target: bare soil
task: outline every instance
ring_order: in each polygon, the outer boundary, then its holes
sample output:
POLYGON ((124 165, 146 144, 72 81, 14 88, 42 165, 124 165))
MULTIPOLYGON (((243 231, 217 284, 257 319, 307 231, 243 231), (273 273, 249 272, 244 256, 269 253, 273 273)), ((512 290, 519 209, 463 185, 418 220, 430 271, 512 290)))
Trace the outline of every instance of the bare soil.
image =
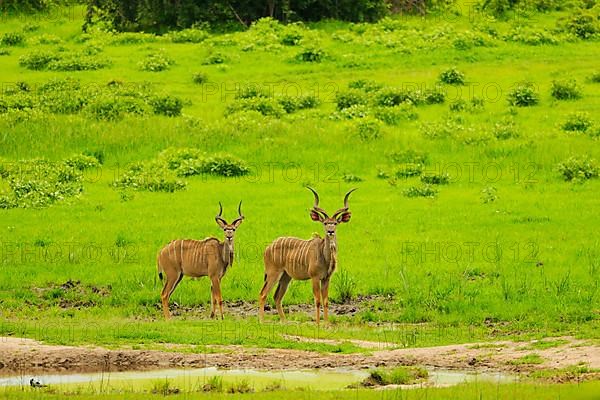
MULTIPOLYGON (((358 369, 385 366, 413 365, 451 369, 487 371, 525 372, 543 369, 558 369, 583 363, 591 368, 600 369, 600 346, 570 337, 554 338, 563 340, 559 346, 544 349, 531 349, 532 342, 512 342, 508 341, 464 344, 423 348, 383 349, 374 350, 370 353, 350 354, 329 354, 300 350, 248 348, 228 345, 225 352, 211 352, 203 354, 177 352, 178 345, 173 346, 173 351, 135 350, 113 350, 97 347, 82 347, 46 345, 31 339, 0 337, 0 375, 17 375, 38 373, 120 371, 182 367, 193 368, 216 367, 223 368, 273 370, 327 368, 345 367, 358 369), (538 364, 520 364, 517 360, 531 353, 539 354, 543 361, 538 364)), ((380 343, 355 341, 356 345, 369 349, 377 349, 380 343)), ((313 339, 289 337, 304 341, 313 339)))

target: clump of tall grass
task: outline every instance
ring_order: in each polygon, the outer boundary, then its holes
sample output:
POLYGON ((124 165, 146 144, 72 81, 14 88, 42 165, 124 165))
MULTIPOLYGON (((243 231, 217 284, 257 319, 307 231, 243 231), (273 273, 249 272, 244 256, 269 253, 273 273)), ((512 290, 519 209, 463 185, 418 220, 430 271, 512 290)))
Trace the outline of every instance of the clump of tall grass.
POLYGON ((333 283, 336 292, 335 301, 341 304, 346 303, 350 301, 354 298, 357 285, 356 281, 352 277, 347 270, 342 270, 334 276, 333 283))
POLYGON ((599 177, 600 171, 600 167, 595 160, 588 157, 588 156, 583 155, 581 156, 572 156, 557 165, 557 169, 565 181, 570 181, 579 182, 599 177))
POLYGON ((383 369, 379 368, 370 371, 369 377, 368 377, 360 384, 366 387, 392 385, 408 385, 422 382, 429 377, 428 371, 422 368, 416 367, 406 367, 402 366, 391 369, 383 369))
POLYGON ((562 130, 569 132, 585 132, 589 130, 593 126, 593 122, 588 112, 576 112, 568 115, 565 121, 561 125, 562 130))
POLYGON ((14 163, 2 165, 0 169, 0 177, 8 182, 8 193, 0 196, 0 208, 40 208, 49 206, 55 203, 80 194, 83 190, 83 170, 98 167, 100 163, 94 157, 83 155, 75 155, 60 162, 52 162, 41 159, 25 160, 14 163))
POLYGON ((455 68, 450 68, 450 69, 443 71, 440 75, 438 79, 442 83, 453 85, 464 85, 465 81, 465 74, 457 69, 455 68))
POLYGON ((438 190, 433 186, 429 184, 424 184, 420 186, 411 186, 403 190, 403 195, 409 198, 423 197, 426 198, 434 198, 438 195, 438 190))
POLYGON ((562 80, 556 81, 556 80, 552 82, 551 93, 552 97, 558 100, 574 100, 582 98, 582 91, 581 89, 575 80, 562 80))
POLYGON ((159 72, 164 71, 170 68, 175 62, 172 58, 166 55, 164 51, 160 51, 149 54, 142 60, 138 64, 139 69, 143 71, 154 72, 159 72))
POLYGON ((520 82, 514 89, 509 92, 507 97, 508 103, 512 106, 523 107, 527 107, 537 105, 539 102, 539 94, 535 85, 531 82, 520 82))

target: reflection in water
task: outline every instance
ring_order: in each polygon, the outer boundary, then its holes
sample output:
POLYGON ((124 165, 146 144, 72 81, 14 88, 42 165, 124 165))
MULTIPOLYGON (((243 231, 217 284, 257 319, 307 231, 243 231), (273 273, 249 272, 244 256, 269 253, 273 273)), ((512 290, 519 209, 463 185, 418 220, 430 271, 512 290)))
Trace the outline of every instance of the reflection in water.
MULTIPOLYGON (((342 389, 351 384, 360 382, 370 374, 365 370, 337 369, 306 370, 267 371, 247 370, 220 370, 216 368, 203 368, 201 369, 176 369, 144 371, 80 374, 47 375, 35 376, 40 382, 50 385, 80 385, 85 384, 92 387, 109 386, 113 388, 126 387, 134 387, 142 388, 150 382, 168 379, 179 385, 192 389, 202 385, 209 379, 216 376, 222 377, 225 382, 233 382, 245 379, 252 385, 258 387, 263 387, 274 382, 279 382, 287 388, 302 387, 309 387, 313 389, 330 390, 342 389)), ((517 376, 489 372, 481 373, 430 369, 428 382, 416 386, 448 386, 474 381, 498 383, 509 383, 517 381, 517 376)), ((28 386, 31 375, 0 377, 0 387, 13 386, 28 386)))

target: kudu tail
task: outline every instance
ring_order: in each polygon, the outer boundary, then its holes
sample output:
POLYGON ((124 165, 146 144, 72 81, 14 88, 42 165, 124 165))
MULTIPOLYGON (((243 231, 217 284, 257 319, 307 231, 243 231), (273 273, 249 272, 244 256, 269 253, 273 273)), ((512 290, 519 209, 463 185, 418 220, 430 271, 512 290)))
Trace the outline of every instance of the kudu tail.
POLYGON ((163 279, 163 270, 160 264, 160 253, 157 257, 157 267, 159 279, 162 281, 163 279))

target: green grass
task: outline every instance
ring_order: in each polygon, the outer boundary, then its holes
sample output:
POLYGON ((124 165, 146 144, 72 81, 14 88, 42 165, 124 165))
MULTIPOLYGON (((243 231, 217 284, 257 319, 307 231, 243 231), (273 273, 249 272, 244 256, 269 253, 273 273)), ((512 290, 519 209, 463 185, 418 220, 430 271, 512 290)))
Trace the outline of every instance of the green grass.
MULTIPOLYGON (((263 279, 262 251, 275 237, 291 235, 306 238, 323 228, 311 222, 307 210, 312 204, 311 193, 302 187, 309 183, 318 189, 327 210, 340 208, 344 192, 358 186, 350 201, 353 219, 338 229, 340 275, 333 275, 331 299, 370 295, 356 316, 333 315, 330 338, 386 340, 412 346, 506 337, 538 337, 567 334, 598 339, 600 243, 592 232, 600 223, 597 201, 600 185, 598 178, 575 183, 563 182, 556 164, 574 155, 600 159, 600 148, 592 135, 563 133, 559 125, 573 112, 587 112, 593 116, 600 105, 599 85, 587 79, 598 71, 595 41, 567 40, 558 35, 559 44, 534 46, 502 39, 514 30, 513 20, 487 22, 500 33, 490 46, 459 50, 452 42, 456 34, 481 34, 479 22, 460 16, 450 23, 438 17, 405 17, 394 32, 384 31, 382 24, 357 26, 333 21, 308 26, 302 46, 279 46, 257 30, 213 36, 201 44, 178 44, 159 37, 140 44, 117 44, 110 34, 81 34, 81 8, 76 8, 75 16, 38 21, 40 30, 26 33, 26 43, 0 58, 4 89, 21 80, 35 88, 52 78, 70 76, 87 85, 105 86, 109 81, 150 82, 154 91, 182 98, 184 116, 125 116, 114 121, 97 120, 84 113, 68 115, 40 113, 0 114, 0 156, 5 162, 42 157, 54 162, 86 151, 104 154, 104 166, 85 172, 83 194, 46 208, 0 210, 0 309, 3 332, 63 343, 97 343, 116 346, 159 341, 189 344, 240 344, 351 352, 358 348, 290 342, 278 333, 264 339, 253 334, 205 339, 200 335, 207 319, 210 294, 208 280, 184 280, 171 299, 185 309, 203 308, 204 312, 185 312, 168 325, 161 321, 155 253, 172 239, 223 236, 213 220, 221 200, 227 219, 234 215, 237 202, 243 198, 246 220, 236 234, 236 261, 223 280, 222 288, 225 301, 256 301, 263 279), (418 119, 400 119, 397 125, 378 124, 380 137, 361 141, 359 121, 333 119, 335 93, 358 79, 372 80, 387 87, 434 87, 441 72, 454 67, 465 74, 466 86, 449 87, 445 103, 414 107, 418 119), (195 147, 208 154, 229 153, 250 164, 251 174, 240 178, 189 177, 187 190, 171 193, 123 193, 110 187, 131 163, 150 160, 167 147, 195 147), (32 71, 19 66, 19 57, 39 48, 54 51, 56 45, 33 45, 34 37, 45 33, 59 37, 66 50, 79 51, 92 43, 111 64, 100 70, 70 72, 32 71), (276 118, 249 112, 225 116, 227 106, 233 104, 237 86, 275 83, 275 95, 313 94, 321 101, 317 108, 302 110, 276 118), (393 174, 402 166, 389 155, 409 149, 427 154, 424 175, 449 174, 449 184, 438 186, 436 198, 406 197, 402 192, 421 183, 419 177, 378 179, 378 170, 393 174), (514 85, 529 80, 539 89, 539 105, 512 109, 505 98, 514 85), (553 80, 575 79, 583 92, 580 100, 555 101, 550 94, 553 80), (175 63, 163 72, 139 71, 138 62, 161 49, 175 63), (329 55, 319 63, 305 63, 294 60, 301 48, 317 43, 329 55), (483 109, 449 110, 458 90, 470 102, 470 90, 485 101, 483 109), (493 135, 497 121, 512 120, 518 133, 503 141, 493 135), (225 55, 225 64, 201 65, 211 52, 225 55), (68 280, 81 281, 77 290, 57 289, 68 280), (192 82, 196 73, 203 73, 211 85, 192 82), (343 176, 361 176, 362 182, 345 182, 343 176), (336 283, 341 275, 350 286, 336 283)), ((284 305, 312 303, 310 282, 293 282, 284 300, 284 305)), ((553 29, 564 12, 539 14, 521 23, 537 29, 553 29)), ((310 314, 288 313, 295 329, 307 337, 314 334, 310 314)), ((224 326, 255 326, 255 313, 242 318, 228 316, 224 326)), ((6 18, 0 32, 21 31, 23 19, 6 18)), ((6 180, 0 178, 0 192, 9 188, 6 180)))
POLYGON ((544 360, 540 355, 535 353, 531 353, 514 360, 511 360, 509 363, 513 365, 530 365, 541 364, 545 361, 544 360))
MULTIPOLYGON (((543 400, 554 400, 560 398, 567 398, 577 400, 597 400, 597 393, 600 388, 600 383, 596 381, 576 384, 548 385, 520 383, 516 384, 506 384, 470 383, 447 388, 429 388, 410 390, 395 390, 383 391, 362 389, 341 391, 316 391, 308 389, 304 390, 259 392, 238 394, 208 393, 189 393, 173 394, 168 397, 175 399, 181 398, 192 399, 198 398, 207 399, 279 399, 284 394, 286 398, 299 400, 316 398, 323 399, 398 399, 420 399, 425 398, 434 400, 451 399, 507 399, 516 400, 533 398, 543 400)), ((68 399, 131 399, 164 398, 164 393, 135 393, 127 391, 116 393, 88 394, 76 391, 68 394, 68 399)), ((14 389, 8 389, 0 393, 4 398, 19 399, 56 399, 65 398, 65 393, 48 393, 41 391, 37 391, 14 389)), ((157 389, 164 388, 164 382, 161 386, 157 384, 157 389)))

